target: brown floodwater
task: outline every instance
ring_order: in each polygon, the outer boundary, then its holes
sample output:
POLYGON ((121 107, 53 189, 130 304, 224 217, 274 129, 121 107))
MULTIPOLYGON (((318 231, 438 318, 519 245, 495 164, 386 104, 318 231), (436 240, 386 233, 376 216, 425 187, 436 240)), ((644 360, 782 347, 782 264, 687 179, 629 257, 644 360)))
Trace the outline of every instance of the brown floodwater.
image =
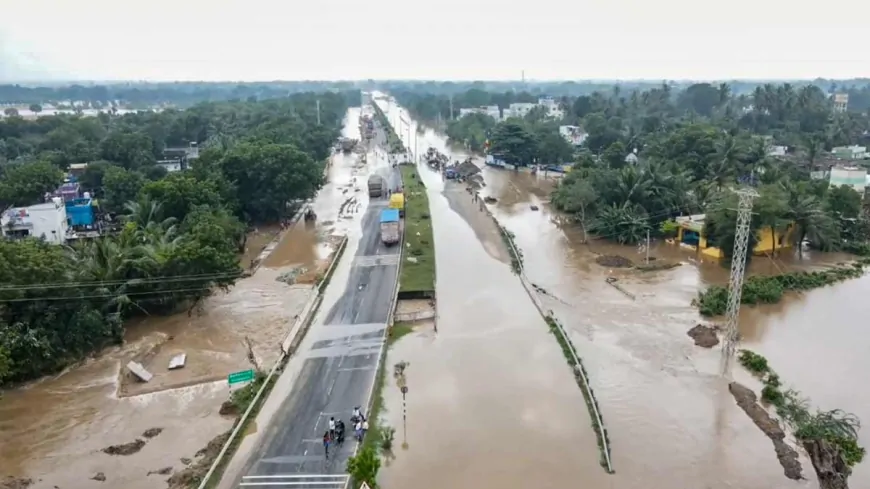
MULTIPOLYGON (((588 467, 581 479, 590 488, 670 488, 678 486, 712 488, 816 487, 815 475, 807 457, 800 455, 806 482, 786 480, 770 442, 734 403, 718 374, 720 350, 695 347, 685 332, 702 319, 690 302, 706 285, 727 283, 728 270, 666 243, 652 243, 651 257, 682 264, 675 269, 643 273, 603 267, 593 261, 598 254, 619 254, 639 263, 645 258, 645 250, 594 241, 586 245, 578 228, 560 225, 562 218, 549 208, 549 196, 558 179, 486 168, 484 195, 496 196, 499 203, 491 208, 521 246, 528 277, 556 296, 542 298, 566 326, 584 358, 611 438, 615 475, 605 476, 598 467, 594 438, 572 440, 568 445, 588 445, 565 460, 563 442, 551 460, 588 467), (631 298, 604 282, 609 276, 615 276, 631 298)), ((468 411, 447 411, 446 401, 420 400, 412 393, 434 382, 447 397, 447 381, 442 377, 459 353, 444 351, 446 314, 478 316, 476 310, 486 311, 488 296, 453 302, 448 297, 471 288, 503 291, 509 282, 484 267, 482 257, 471 263, 443 248, 458 248, 471 255, 471 233, 456 214, 445 213, 432 189, 441 183, 434 180, 430 186, 438 255, 439 333, 427 331, 407 336, 391 349, 390 363, 408 359, 408 453, 397 447, 397 458, 385 472, 384 482, 402 481, 401 487, 445 486, 455 483, 489 483, 497 470, 489 463, 499 458, 504 466, 522 466, 519 475, 492 484, 515 487, 547 479, 552 471, 536 471, 526 464, 540 465, 538 459, 525 453, 528 434, 514 436, 519 448, 467 437, 465 425, 453 431, 454 418, 472 417, 481 404, 449 398, 449 403, 463 405, 468 411), (437 435, 428 426, 440 424, 420 416, 433 402, 453 415, 437 435), (464 279, 448 289, 444 270, 464 270, 464 279), (458 468, 439 465, 429 471, 433 458, 460 463, 458 468), (458 449, 458 457, 443 454, 458 449), (422 471, 427 477, 413 478, 422 471)), ((867 368, 868 336, 859 329, 867 310, 860 299, 870 291, 870 276, 829 287, 787 296, 780 304, 741 309, 742 345, 766 355, 788 385, 802 391, 822 409, 844 408, 866 419, 870 416, 870 394, 854 380, 867 368)), ((787 252, 773 259, 757 256, 750 265, 749 274, 771 274, 829 266, 849 259, 847 255, 806 252, 802 258, 787 252)), ((448 146, 442 136, 429 129, 411 132, 411 145, 422 153, 430 145, 461 160, 467 153, 448 146)), ((397 428, 397 446, 401 440, 401 397, 394 385, 387 393, 391 421, 397 428)), ((522 353, 500 347, 497 355, 485 355, 488 361, 527 364, 522 353)), ((850 479, 854 488, 870 484, 868 470, 859 465, 850 479)), ((759 383, 739 367, 734 378, 758 389, 759 383)), ((516 411, 501 421, 505 427, 520 424, 522 418, 516 411)), ((581 399, 573 416, 589 424, 581 399)), ((512 402, 497 400, 495 409, 514 410, 512 402)), ((474 361, 462 372, 472 378, 479 367, 474 361)), ((513 306, 501 306, 513 312, 523 298, 516 296, 513 306)), ((501 321, 498 311, 487 323, 501 321)), ((475 391, 464 393, 477 400, 475 391)))
MULTIPOLYGON (((102 471, 110 484, 127 489, 149 489, 163 485, 165 477, 145 475, 165 467, 182 468, 181 457, 193 458, 194 453, 232 424, 232 420, 218 415, 217 410, 229 393, 224 379, 228 373, 252 367, 247 358, 249 344, 257 363, 269 368, 280 352, 280 345, 312 294, 314 278, 324 267, 346 225, 338 210, 353 191, 356 159, 350 155, 334 155, 329 168, 329 182, 312 204, 318 217, 316 226, 300 223, 286 232, 254 275, 238 281, 228 292, 217 291, 197 308, 169 316, 139 318, 128 323, 124 346, 111 349, 59 374, 4 393, 0 403, 0 476, 32 477, 34 489, 106 487, 104 483, 89 478, 102 471), (165 429, 139 452, 130 456, 109 456, 99 451, 110 445, 131 442, 153 426, 165 429), (134 383, 119 371, 129 360, 140 360, 155 376, 146 384, 134 383), (188 355, 184 369, 168 371, 169 359, 179 352, 188 355), (281 274, 302 268, 299 283, 290 285, 277 280, 281 274)), ((250 236, 241 263, 245 265, 257 257, 279 230, 264 226, 250 236)), ((358 109, 348 111, 346 137, 357 135, 358 109)))
POLYGON ((451 209, 438 174, 422 168, 421 175, 427 186, 436 244, 438 333, 428 330, 408 336, 393 347, 387 361, 391 364, 408 360, 407 423, 403 423, 401 395, 395 387, 385 389, 385 400, 390 424, 398 428, 396 457, 382 474, 384 487, 428 488, 445 487, 473 487, 485 483, 494 487, 563 487, 583 481, 606 480, 606 476, 598 464, 598 450, 582 396, 555 340, 509 265, 489 255, 465 220, 451 209), (399 447, 405 440, 408 448, 399 447))

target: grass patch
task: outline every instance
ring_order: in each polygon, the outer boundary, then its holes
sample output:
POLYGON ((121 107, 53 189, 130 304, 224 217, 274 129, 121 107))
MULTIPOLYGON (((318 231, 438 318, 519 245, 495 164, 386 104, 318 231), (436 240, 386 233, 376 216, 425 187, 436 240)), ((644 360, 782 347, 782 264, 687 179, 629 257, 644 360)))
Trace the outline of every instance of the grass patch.
POLYGON ((402 258, 399 289, 399 293, 434 293, 435 287, 435 247, 428 198, 425 187, 419 176, 416 167, 403 164, 400 168, 402 174, 406 208, 404 222, 404 246, 402 252, 402 258))
MULTIPOLYGON (((870 264, 870 259, 864 258, 850 265, 834 267, 826 270, 806 272, 794 272, 771 276, 755 276, 747 278, 742 287, 741 303, 746 305, 761 304, 771 304, 779 302, 786 291, 798 291, 809 290, 834 284, 848 279, 861 277, 864 273, 864 266, 870 264)), ((702 292, 698 296, 693 302, 704 316, 716 316, 724 314, 727 308, 728 290, 727 286, 713 286, 702 292)))
POLYGON ((384 113, 380 108, 376 102, 372 104, 375 114, 375 119, 378 121, 380 126, 384 128, 386 132, 387 144, 389 151, 393 153, 401 153, 406 151, 406 148, 392 126, 384 113))
MULTIPOLYGON (((591 387, 586 382, 588 375, 581 359, 579 362, 575 360, 575 350, 569 339, 564 335, 556 319, 551 316, 544 316, 551 332, 555 337, 568 363, 573 369, 577 383, 583 395, 596 437, 600 453, 600 465, 609 473, 615 473, 608 461, 610 453, 610 444, 606 429, 599 421, 601 415, 601 411, 591 387), (599 416, 595 416, 596 409, 599 416)), ((578 354, 576 358, 580 359, 578 354)))
POLYGON ((499 231, 511 257, 511 266, 514 273, 519 275, 522 271, 523 265, 523 257, 522 252, 514 243, 515 235, 500 225, 493 215, 493 219, 498 227, 499 231))
POLYGON ((762 380, 764 384, 762 391, 762 401, 775 407, 777 415, 792 429, 798 441, 824 440, 838 448, 840 455, 848 466, 852 467, 862 461, 867 451, 857 443, 860 421, 855 415, 838 410, 809 412, 809 401, 794 389, 783 390, 782 382, 765 357, 750 350, 741 350, 737 360, 741 365, 762 380))
POLYGON ((390 330, 389 335, 387 341, 389 346, 390 346, 409 333, 413 332, 413 325, 408 322, 396 322, 390 330))

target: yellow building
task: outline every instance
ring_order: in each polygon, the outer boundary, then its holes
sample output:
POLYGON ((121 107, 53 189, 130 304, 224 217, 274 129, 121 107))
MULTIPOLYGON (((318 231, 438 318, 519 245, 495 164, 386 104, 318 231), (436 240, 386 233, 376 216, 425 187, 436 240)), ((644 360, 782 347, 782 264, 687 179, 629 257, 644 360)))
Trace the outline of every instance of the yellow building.
MULTIPOLYGON (((704 214, 693 215, 674 218, 678 226, 675 242, 682 247, 701 252, 704 257, 718 260, 725 256, 719 248, 712 246, 708 246, 707 240, 704 234, 704 214)), ((757 255, 765 255, 777 250, 792 247, 791 233, 795 227, 790 224, 783 230, 777 231, 775 235, 768 226, 758 230, 757 242, 753 252, 757 255)))

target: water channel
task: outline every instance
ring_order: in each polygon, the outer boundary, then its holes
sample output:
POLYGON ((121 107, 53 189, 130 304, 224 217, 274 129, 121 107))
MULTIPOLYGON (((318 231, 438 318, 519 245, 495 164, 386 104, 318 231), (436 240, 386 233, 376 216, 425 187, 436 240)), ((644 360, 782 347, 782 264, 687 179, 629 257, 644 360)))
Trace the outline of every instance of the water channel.
MULTIPOLYGON (((124 345, 109 350, 62 373, 4 393, 0 403, 0 488, 5 475, 33 479, 31 489, 76 487, 83 489, 106 487, 103 482, 89 479, 97 473, 104 472, 107 482, 126 489, 151 489, 164 486, 165 476, 145 474, 167 467, 183 469, 182 458, 190 458, 210 440, 232 426, 232 418, 218 416, 218 409, 228 395, 226 376, 232 372, 252 368, 247 358, 249 343, 259 365, 269 368, 277 358, 281 342, 310 297, 317 274, 322 272, 335 245, 348 226, 340 211, 343 203, 352 197, 356 158, 350 155, 335 154, 329 167, 329 181, 312 205, 319 218, 317 226, 309 227, 301 223, 288 230, 252 276, 238 281, 228 292, 217 292, 189 316, 186 310, 171 316, 141 318, 128 322, 124 345), (110 456, 100 451, 107 446, 132 442, 149 428, 165 429, 138 452, 129 456, 110 456), (156 377, 146 384, 130 383, 120 368, 132 359, 142 360, 156 377), (188 354, 184 369, 167 371, 168 359, 181 352, 188 354), (284 272, 304 269, 294 285, 275 280, 284 272)), ((240 264, 247 267, 267 244, 278 236, 279 228, 263 226, 250 235, 240 264)), ((359 108, 347 112, 344 136, 358 138, 359 108)))
MULTIPOLYGON (((683 264, 675 269, 641 274, 602 267, 594 262, 596 254, 619 254, 638 262, 645 256, 636 248, 597 243, 586 246, 578 229, 561 226, 559 216, 547 206, 554 180, 485 167, 486 194, 499 199, 492 209, 501 223, 516 235, 530 279, 559 297, 544 300, 566 326, 584 358, 609 431, 616 475, 605 477, 598 466, 594 440, 587 432, 570 438, 577 450, 568 450, 561 438, 548 457, 560 464, 583 467, 584 488, 671 488, 679 484, 707 488, 818 487, 808 458, 800 456, 806 481, 794 482, 784 477, 771 444, 725 391, 718 374, 719 349, 707 350, 694 346, 685 332, 702 319, 689 303, 706 285, 726 283, 728 271, 717 265, 700 262, 692 255, 666 244, 653 244, 651 256, 683 264), (616 276, 636 297, 635 301, 605 283, 607 276, 616 276)), ((861 388, 857 378, 868 366, 867 354, 870 338, 860 326, 867 310, 860 299, 870 293, 870 276, 822 289, 789 296, 777 305, 743 308, 740 324, 745 346, 766 355, 785 382, 811 398, 814 406, 824 409, 842 408, 870 420, 870 390, 861 388)), ((471 254, 474 247, 461 239, 461 218, 431 196, 438 251, 440 333, 415 335, 395 345, 393 356, 433 356, 445 371, 454 354, 443 351, 444 331, 451 326, 446 314, 478 318, 478 311, 509 309, 515 317, 521 296, 510 306, 501 305, 502 292, 512 278, 496 275, 480 255, 473 261, 458 257, 471 254), (441 273, 456 266, 465 277, 448 288, 441 273), (462 304, 444 302, 461 293, 475 298, 462 304)), ((512 456, 500 455, 505 466, 524 466, 526 479, 549 479, 550 471, 530 469, 519 454, 526 452, 526 431, 516 431, 511 448, 501 447, 501 438, 478 452, 462 451, 462 465, 479 477, 473 483, 488 483, 494 467, 489 464, 491 452, 511 451, 512 456)), ((470 444, 466 430, 443 427, 435 442, 441 449, 429 448, 429 439, 417 432, 409 452, 426 450, 426 456, 407 456, 420 463, 402 462, 403 452, 386 472, 385 481, 408 476, 393 475, 428 469, 423 462, 445 449, 470 444)), ((755 258, 749 272, 763 275, 830 265, 849 258, 839 254, 807 253, 802 257, 755 258)), ((405 130, 394 107, 390 116, 422 154, 430 145, 461 160, 467 155, 448 146, 443 136, 428 129, 416 134, 416 124, 405 130)), ((530 354, 502 348, 485 355, 493 363, 528 365, 530 354)), ((436 487, 455 482, 455 475, 432 470, 413 487, 436 487)), ((575 421, 589 422, 581 399, 560 429, 572 432, 575 421)), ((870 486, 870 468, 859 464, 850 480, 852 487, 870 486)), ((735 370, 735 379, 758 389, 759 384, 742 369, 735 370)), ((526 420, 521 416, 501 421, 499 431, 513 431, 510 427, 526 420)), ((512 409, 511 401, 492 399, 493 410, 512 409)), ((447 425, 472 415, 452 409, 447 425)), ((422 406, 418 415, 408 400, 409 423, 431 408, 422 406)), ((411 360, 409 387, 417 374, 411 360)), ((501 382, 511 384, 511 372, 505 371, 501 382)), ((474 377, 477 365, 472 363, 465 374, 474 377)), ((525 401, 526 394, 515 390, 516 397, 525 401)), ((522 487, 511 480, 509 487, 522 487)), ((486 323, 498 322, 496 315, 486 323)))

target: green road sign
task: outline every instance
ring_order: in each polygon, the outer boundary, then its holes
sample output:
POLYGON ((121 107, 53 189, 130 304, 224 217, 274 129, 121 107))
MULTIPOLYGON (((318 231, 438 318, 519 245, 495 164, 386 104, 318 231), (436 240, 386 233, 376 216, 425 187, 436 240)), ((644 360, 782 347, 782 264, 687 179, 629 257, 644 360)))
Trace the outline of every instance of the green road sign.
POLYGON ((228 375, 228 379, 229 385, 245 382, 249 382, 254 380, 255 374, 253 369, 248 370, 236 372, 228 375))

